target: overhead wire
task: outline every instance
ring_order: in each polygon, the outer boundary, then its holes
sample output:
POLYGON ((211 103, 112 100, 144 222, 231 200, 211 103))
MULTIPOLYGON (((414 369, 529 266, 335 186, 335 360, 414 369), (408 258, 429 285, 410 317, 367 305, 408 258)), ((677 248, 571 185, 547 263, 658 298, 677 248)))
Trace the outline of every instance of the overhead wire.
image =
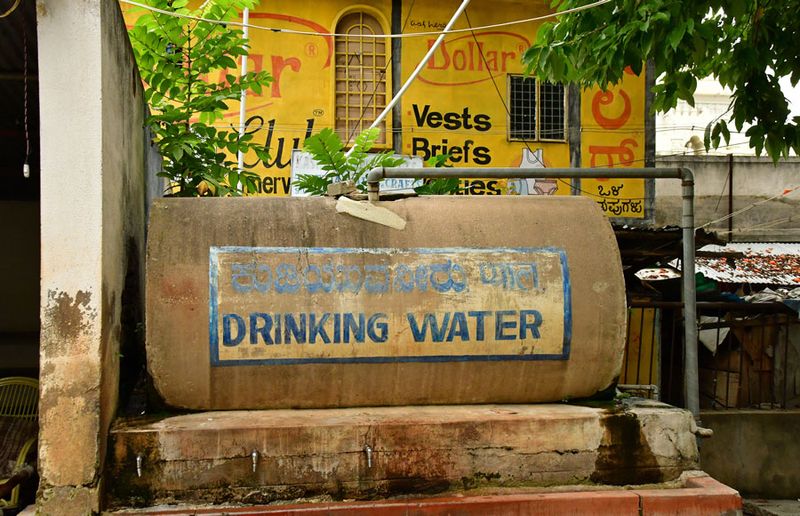
POLYGON ((29 118, 28 114, 29 96, 28 52, 27 31, 24 23, 23 26, 23 76, 23 118, 25 142, 25 154, 23 166, 23 178, 30 178, 30 167, 31 141, 29 131, 29 118))
POLYGON ((779 198, 790 195, 792 193, 800 189, 800 185, 799 185, 785 189, 780 193, 765 199, 754 202, 742 208, 715 220, 710 221, 696 228, 697 229, 702 229, 711 225, 722 222, 746 212, 758 206, 779 198))
POLYGON ((719 234, 724 234, 743 233, 748 231, 757 230, 760 232, 769 231, 779 231, 784 232, 788 230, 797 230, 797 228, 775 228, 773 227, 783 223, 790 222, 797 218, 793 216, 788 216, 749 226, 742 228, 738 228, 730 230, 721 230, 716 232, 719 234))
MULTIPOLYGON (((534 17, 514 20, 472 28, 460 29, 452 29, 448 31, 430 31, 409 33, 364 35, 363 37, 379 39, 386 38, 403 38, 446 35, 453 34, 468 33, 473 30, 487 30, 540 21, 597 7, 612 2, 612 0, 598 0, 598 1, 582 6, 534 17)), ((207 19, 189 14, 179 13, 158 8, 132 0, 118 0, 123 3, 167 15, 222 25, 229 25, 279 33, 324 37, 344 37, 348 34, 330 33, 324 33, 272 27, 248 24, 231 20, 219 20, 207 19)))
MULTIPOLYGON (((469 33, 475 38, 475 31, 480 31, 534 22, 552 18, 597 7, 611 2, 613 0, 600 0, 589 4, 545 15, 474 27, 472 26, 467 13, 465 14, 469 27, 464 29, 452 29, 448 31, 435 31, 408 33, 402 32, 398 34, 364 34, 359 37, 379 39, 384 37, 389 39, 427 36, 437 36, 443 34, 452 34, 469 33)), ((131 0, 120 0, 120 2, 162 14, 225 26, 229 25, 279 33, 325 37, 346 37, 348 34, 326 33, 269 27, 243 23, 231 20, 217 20, 164 10, 145 4, 131 0)), ((760 205, 800 189, 800 185, 774 196, 759 201, 719 219, 706 223, 696 229, 701 229, 713 224, 726 220, 760 205)), ((488 66, 486 66, 490 78, 506 112, 511 113, 488 66)), ((594 197, 606 197, 581 189, 559 178, 562 183, 567 184, 570 188, 594 197)), ((16 0, 12 7, 4 13, 0 14, 0 19, 9 15, 18 7, 21 0, 16 0)), ((523 144, 540 164, 545 168, 546 166, 531 149, 527 141, 523 144)), ((687 155, 687 152, 657 156, 662 159, 687 155)), ((647 197, 615 197, 621 200, 643 200, 647 197)), ((746 141, 717 147, 717 149, 746 144, 746 141)), ((478 49, 485 66, 487 64, 485 56, 479 44, 478 49)), ((626 165, 645 161, 644 158, 625 162, 626 165)), ((382 71, 384 75, 392 60, 387 60, 387 67, 382 71)), ((612 168, 613 164, 597 168, 612 168)), ((679 127, 661 130, 679 130, 679 127)), ((582 132, 593 130, 582 128, 582 132)), ((407 15, 403 30, 408 20, 407 15)), ((377 92, 373 91, 372 99, 377 92)), ((691 130, 696 127, 692 125, 691 130)))
MULTIPOLYGON (((510 109, 495 80, 482 49, 482 47, 478 42, 473 29, 472 35, 477 47, 482 60, 485 67, 500 101, 507 115, 511 117, 510 109)), ((608 197, 584 190, 572 182, 568 182, 561 178, 557 178, 558 182, 569 187, 572 192, 579 192, 594 197, 604 199, 608 197)), ((531 148, 527 140, 523 140, 522 142, 533 157, 545 170, 547 166, 531 148)), ((643 200, 647 197, 619 197, 617 196, 613 199, 624 200, 643 200)), ((471 27, 471 22, 467 13, 465 10, 466 23, 471 27)), ((610 164, 608 168, 614 168, 610 164)), ((624 162, 627 164, 630 162, 624 162)))

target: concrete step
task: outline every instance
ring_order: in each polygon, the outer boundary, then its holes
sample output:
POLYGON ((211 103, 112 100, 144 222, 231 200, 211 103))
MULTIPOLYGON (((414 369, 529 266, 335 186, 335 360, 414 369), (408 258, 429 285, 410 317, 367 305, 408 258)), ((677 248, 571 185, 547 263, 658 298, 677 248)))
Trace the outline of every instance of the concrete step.
POLYGON ((415 406, 342 409, 205 412, 169 417, 156 421, 118 421, 112 429, 107 491, 111 508, 181 502, 198 503, 240 502, 254 505, 324 495, 337 499, 375 499, 407 494, 432 494, 483 487, 537 487, 555 485, 616 485, 660 483, 677 479, 684 471, 697 469, 697 451, 690 413, 659 403, 642 401, 604 408, 560 404, 537 405, 415 406))
POLYGON ((114 515, 147 515, 174 516, 187 514, 218 515, 268 514, 275 515, 373 515, 442 515, 457 514, 465 516, 502 515, 556 515, 599 514, 655 516, 679 514, 683 516, 730 515, 742 514, 742 501, 737 492, 699 471, 685 473, 679 482, 663 487, 574 491, 556 487, 534 491, 520 488, 491 493, 478 494, 470 493, 439 497, 394 500, 305 503, 267 506, 166 506, 114 511, 114 515))

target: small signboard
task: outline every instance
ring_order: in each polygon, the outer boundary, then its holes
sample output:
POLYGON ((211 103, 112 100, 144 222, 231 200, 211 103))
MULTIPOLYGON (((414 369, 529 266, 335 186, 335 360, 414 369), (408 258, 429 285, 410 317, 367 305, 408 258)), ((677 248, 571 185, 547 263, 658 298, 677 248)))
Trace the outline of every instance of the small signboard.
POLYGON ((543 360, 566 360, 569 356, 571 332, 571 290, 565 251, 555 248, 410 248, 211 247, 210 254, 210 349, 212 366, 309 363, 543 360))
MULTIPOLYGON (((293 150, 291 160, 291 183, 292 187, 291 196, 306 196, 309 195, 295 188, 296 180, 299 175, 313 175, 322 176, 325 172, 315 160, 310 153, 299 150, 293 150)), ((395 178, 388 178, 381 181, 381 191, 385 193, 414 193, 413 188, 422 184, 422 180, 415 179, 395 178)), ((399 168, 423 168, 423 162, 421 158, 417 156, 399 155, 396 154, 392 157, 403 159, 403 164, 397 166, 399 168)))

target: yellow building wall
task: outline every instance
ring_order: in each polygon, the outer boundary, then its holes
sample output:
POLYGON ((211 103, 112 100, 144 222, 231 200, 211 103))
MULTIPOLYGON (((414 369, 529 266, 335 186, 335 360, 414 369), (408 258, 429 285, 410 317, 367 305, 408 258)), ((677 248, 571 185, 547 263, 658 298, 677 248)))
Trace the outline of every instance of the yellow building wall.
MULTIPOLYGON (((639 77, 627 68, 620 84, 610 86, 606 91, 596 88, 583 90, 581 101, 581 150, 583 167, 623 168, 628 167, 644 167, 645 143, 645 86, 644 71, 639 77)), ((610 217, 645 218, 645 179, 595 179, 581 181, 581 195, 590 196, 598 202, 605 213, 610 217)))
MULTIPOLYGON (((452 166, 479 167, 569 167, 569 142, 510 141, 508 135, 508 74, 522 74, 521 55, 535 37, 540 21, 449 35, 401 100, 401 152, 427 158, 435 154, 450 153, 452 166)), ((305 138, 325 127, 335 127, 334 37, 323 35, 300 35, 250 29, 250 70, 268 70, 276 80, 260 95, 249 93, 247 103, 247 131, 254 133, 256 141, 269 148, 271 159, 263 164, 253 155, 246 158, 262 176, 260 195, 289 195, 291 149, 302 148, 305 138)), ((582 165, 603 167, 644 166, 644 78, 626 74, 623 83, 602 93, 598 88, 584 91, 581 96, 581 139, 582 165)), ((250 12, 250 24, 268 27, 309 31, 324 35, 333 32, 339 19, 350 12, 363 10, 378 18, 386 33, 390 32, 392 0, 354 2, 343 0, 308 2, 269 0, 250 12)), ((461 2, 457 0, 422 1, 404 0, 401 8, 402 32, 419 35, 402 39, 401 84, 410 75, 435 39, 435 32, 443 28, 461 2)), ((595 198, 609 216, 644 218, 644 180, 582 180, 580 193, 595 198)), ((540 16, 551 12, 546 1, 501 1, 472 3, 453 28, 463 29, 540 16)), ((526 193, 570 195, 570 180, 464 180, 467 194, 488 195, 526 193)), ((239 104, 232 102, 223 125, 239 125, 239 104)), ((392 69, 386 66, 387 102, 391 97, 392 69)), ((391 113, 386 122, 387 131, 392 131, 391 113)), ((391 147, 392 135, 386 135, 387 146, 391 147)), ((385 39, 389 56, 391 43, 385 39)))

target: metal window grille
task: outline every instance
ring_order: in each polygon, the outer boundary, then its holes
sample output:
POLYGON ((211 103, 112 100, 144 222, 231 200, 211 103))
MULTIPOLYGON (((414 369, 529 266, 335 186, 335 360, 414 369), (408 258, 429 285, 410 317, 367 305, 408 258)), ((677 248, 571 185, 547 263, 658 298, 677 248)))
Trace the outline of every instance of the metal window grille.
POLYGON ((515 75, 510 75, 509 80, 509 140, 538 140, 565 141, 566 129, 566 113, 565 90, 563 85, 546 82, 539 83, 534 78, 515 75))
MULTIPOLYGON (((342 17, 336 28, 336 32, 347 36, 336 37, 335 44, 335 119, 335 128, 341 139, 348 145, 360 131, 368 128, 386 106, 386 41, 360 37, 366 34, 380 34, 384 32, 376 18, 362 12, 355 12, 342 17)), ((386 144, 385 120, 380 127, 381 131, 377 144, 386 144)))
POLYGON ((536 80, 530 77, 516 76, 510 76, 510 119, 509 130, 511 139, 536 140, 537 109, 536 80))
POLYGON ((565 124, 566 120, 564 90, 563 84, 555 84, 543 81, 540 85, 539 97, 540 101, 539 132, 539 140, 548 140, 565 141, 565 124))

